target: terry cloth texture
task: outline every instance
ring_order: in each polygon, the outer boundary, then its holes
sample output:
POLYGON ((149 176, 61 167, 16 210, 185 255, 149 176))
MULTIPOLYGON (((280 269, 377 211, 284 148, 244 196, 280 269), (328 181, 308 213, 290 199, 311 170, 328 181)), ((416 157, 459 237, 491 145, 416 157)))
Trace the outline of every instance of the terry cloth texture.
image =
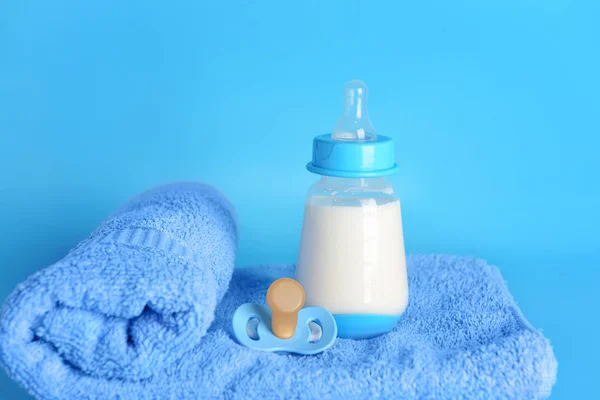
POLYGON ((510 295, 497 268, 477 259, 437 255, 408 257, 410 304, 396 328, 389 334, 367 340, 338 339, 329 350, 314 356, 282 355, 253 350, 239 345, 232 336, 231 319, 236 307, 247 302, 266 304, 266 290, 275 279, 294 276, 294 266, 261 266, 233 270, 236 240, 236 230, 230 205, 210 187, 196 184, 169 185, 149 192, 133 200, 58 263, 38 273, 19 286, 6 301, 0 315, 0 358, 8 373, 40 400, 74 399, 164 400, 229 399, 536 399, 548 397, 556 378, 557 363, 549 342, 525 320, 510 295))

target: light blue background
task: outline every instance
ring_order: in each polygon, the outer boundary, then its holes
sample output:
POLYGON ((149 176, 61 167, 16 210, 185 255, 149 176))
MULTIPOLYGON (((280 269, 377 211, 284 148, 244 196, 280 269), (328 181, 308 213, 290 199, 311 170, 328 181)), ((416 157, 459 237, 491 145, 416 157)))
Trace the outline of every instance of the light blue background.
MULTIPOLYGON (((304 195, 315 177, 305 171, 313 136, 330 131, 341 112, 343 83, 357 77, 369 84, 371 117, 379 132, 395 138, 400 174, 392 179, 403 201, 407 251, 411 253, 451 253, 481 257, 499 266, 524 314, 552 340, 560 365, 553 399, 587 398, 597 392, 600 241, 600 9, 595 1, 335 2, 331 1, 285 2, 113 1, 39 1, 10 0, 0 4, 0 299, 31 273, 54 262, 120 204, 133 195, 155 185, 176 180, 204 180, 222 189, 238 208, 241 226, 239 265, 296 261, 304 195)), ((27 398, 2 372, 0 376, 0 399, 27 398)))

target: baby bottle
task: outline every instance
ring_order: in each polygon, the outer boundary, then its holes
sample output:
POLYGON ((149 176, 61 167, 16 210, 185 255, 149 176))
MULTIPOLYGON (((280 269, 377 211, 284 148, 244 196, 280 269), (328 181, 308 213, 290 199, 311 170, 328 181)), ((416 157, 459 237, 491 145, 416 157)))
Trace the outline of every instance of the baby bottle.
POLYGON ((301 241, 295 279, 304 287, 307 306, 319 306, 325 308, 335 317, 339 337, 357 339, 369 338, 388 332, 394 328, 408 304, 408 288, 400 203, 386 177, 397 172, 394 154, 394 145, 391 138, 376 134, 367 112, 367 87, 362 81, 350 81, 344 88, 345 101, 343 114, 331 134, 317 136, 314 140, 312 161, 308 163, 307 170, 322 176, 309 190, 306 199, 301 241))

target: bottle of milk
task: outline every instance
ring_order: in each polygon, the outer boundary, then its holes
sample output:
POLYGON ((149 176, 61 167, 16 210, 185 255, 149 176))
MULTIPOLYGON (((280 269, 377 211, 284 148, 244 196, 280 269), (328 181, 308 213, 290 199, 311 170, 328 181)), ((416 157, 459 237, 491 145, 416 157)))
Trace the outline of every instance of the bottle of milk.
POLYGON ((307 194, 296 278, 304 288, 307 306, 325 307, 336 319, 339 337, 358 339, 369 338, 388 332, 394 328, 408 304, 408 288, 400 203, 386 177, 396 172, 398 168, 395 162, 393 140, 375 133, 367 112, 367 87, 362 81, 351 81, 344 88, 345 100, 344 111, 332 134, 317 136, 313 144, 313 159, 307 166, 308 170, 323 177, 309 189, 307 194))

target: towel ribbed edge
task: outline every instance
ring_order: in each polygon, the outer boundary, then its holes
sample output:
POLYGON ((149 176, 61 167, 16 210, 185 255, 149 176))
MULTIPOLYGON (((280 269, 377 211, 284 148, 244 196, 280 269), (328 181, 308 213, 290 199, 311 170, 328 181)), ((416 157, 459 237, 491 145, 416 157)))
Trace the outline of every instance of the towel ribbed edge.
POLYGON ((194 263, 199 264, 201 263, 200 255, 192 251, 184 244, 173 238, 155 230, 143 228, 127 228, 112 232, 105 236, 93 240, 92 243, 118 243, 140 247, 154 248, 162 250, 187 259, 194 263))

